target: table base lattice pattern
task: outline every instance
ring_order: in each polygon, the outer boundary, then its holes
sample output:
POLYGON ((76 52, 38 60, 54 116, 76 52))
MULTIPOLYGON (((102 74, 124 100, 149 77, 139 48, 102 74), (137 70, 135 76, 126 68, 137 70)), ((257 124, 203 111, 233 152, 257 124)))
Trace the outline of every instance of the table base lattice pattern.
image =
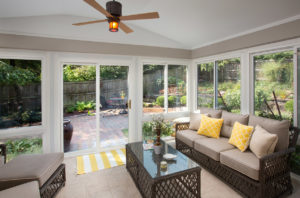
POLYGON ((126 167, 143 197, 148 198, 199 198, 201 194, 200 187, 200 179, 201 169, 200 167, 194 168, 174 174, 160 177, 156 178, 152 178, 142 164, 136 159, 135 154, 131 151, 129 147, 126 147, 126 167))

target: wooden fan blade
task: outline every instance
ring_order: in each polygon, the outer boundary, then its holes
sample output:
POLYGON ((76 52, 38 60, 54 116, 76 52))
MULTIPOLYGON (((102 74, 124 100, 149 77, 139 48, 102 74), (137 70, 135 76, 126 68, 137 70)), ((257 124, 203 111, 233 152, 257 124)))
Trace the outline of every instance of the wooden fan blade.
POLYGON ((137 14, 133 15, 123 16, 120 17, 120 20, 134 20, 149 19, 159 18, 159 13, 157 12, 151 12, 149 13, 137 14))
POLYGON ((107 10, 105 9, 94 0, 84 0, 85 2, 97 10, 103 14, 107 17, 112 17, 112 16, 109 12, 105 11, 107 10))
POLYGON ((121 29, 126 33, 128 33, 126 34, 130 33, 134 31, 129 27, 123 23, 121 21, 119 24, 120 29, 121 29))
POLYGON ((84 25, 98 23, 105 22, 108 20, 106 19, 102 20, 97 20, 85 22, 75 23, 71 25, 79 26, 84 25))

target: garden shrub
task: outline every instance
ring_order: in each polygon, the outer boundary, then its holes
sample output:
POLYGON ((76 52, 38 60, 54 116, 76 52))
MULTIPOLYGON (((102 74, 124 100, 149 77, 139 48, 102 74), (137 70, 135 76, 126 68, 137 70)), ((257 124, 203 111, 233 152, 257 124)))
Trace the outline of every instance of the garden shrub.
POLYGON ((22 123, 29 123, 40 122, 41 120, 41 112, 31 111, 26 111, 22 113, 21 116, 22 123))
POLYGON ((85 109, 85 103, 83 100, 82 102, 78 101, 76 103, 76 108, 78 112, 83 112, 85 109))
POLYGON ((182 105, 186 105, 186 96, 182 96, 180 99, 181 106, 182 105))
POLYGON ((156 99, 156 104, 160 106, 160 107, 164 107, 164 96, 158 96, 156 99))
POLYGON ((293 100, 289 100, 287 103, 286 101, 285 108, 289 113, 293 114, 293 105, 294 101, 293 100))
POLYGON ((174 96, 169 96, 168 99, 168 105, 169 107, 173 107, 175 105, 176 101, 176 97, 174 96))
POLYGON ((24 139, 13 140, 9 140, 5 143, 7 148, 7 159, 8 161, 20 154, 35 153, 42 153, 42 139, 40 138, 22 138, 24 139))

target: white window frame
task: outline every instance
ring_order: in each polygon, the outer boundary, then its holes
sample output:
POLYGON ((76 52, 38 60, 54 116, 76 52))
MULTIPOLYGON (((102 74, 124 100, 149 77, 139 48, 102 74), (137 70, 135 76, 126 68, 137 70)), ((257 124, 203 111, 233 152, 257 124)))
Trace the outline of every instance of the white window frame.
MULTIPOLYGON (((187 60, 179 59, 162 59, 156 58, 150 59, 144 58, 140 60, 141 69, 140 74, 141 78, 141 82, 143 82, 143 66, 148 64, 155 65, 163 65, 164 67, 164 79, 168 79, 168 66, 171 65, 179 65, 186 66, 187 70, 186 75, 187 81, 186 79, 187 99, 187 109, 186 111, 174 112, 168 112, 168 100, 164 100, 164 112, 160 114, 164 115, 164 119, 171 120, 175 118, 187 116, 190 111, 191 107, 191 103, 190 101, 191 97, 189 93, 189 90, 191 90, 190 86, 191 66, 191 61, 187 60)), ((150 113, 144 114, 143 111, 143 83, 142 83, 139 89, 141 94, 140 101, 141 106, 139 107, 141 112, 140 115, 142 115, 142 122, 151 121, 153 115, 155 115, 158 113, 150 113)), ((164 80, 164 98, 168 98, 168 80, 164 80)))
MULTIPOLYGON (((128 81, 129 89, 128 98, 134 103, 136 99, 135 97, 136 84, 132 83, 129 83, 129 80, 135 80, 136 75, 133 75, 135 58, 126 56, 103 55, 95 54, 73 53, 55 53, 55 68, 56 74, 53 76, 59 76, 54 86, 59 92, 59 97, 55 102, 55 117, 54 115, 55 123, 54 129, 56 132, 53 138, 55 139, 53 147, 55 151, 64 152, 63 143, 63 82, 63 65, 67 64, 82 65, 91 65, 96 67, 96 87, 99 88, 100 86, 100 66, 103 65, 114 66, 112 65, 129 66, 128 81)), ((137 135, 135 123, 135 107, 133 106, 129 111, 129 142, 134 142, 137 135)), ((100 135, 97 130, 97 147, 89 149, 65 153, 65 156, 74 156, 86 154, 93 152, 99 152, 108 149, 100 147, 100 135)), ((100 91, 96 92, 96 105, 99 105, 100 101, 100 91)), ((115 147, 110 147, 109 149, 119 148, 123 146, 117 146, 115 147)), ((100 129, 100 123, 97 122, 97 129, 100 129)), ((96 119, 99 120, 99 114, 96 114, 96 119)))
POLYGON ((49 75, 46 74, 50 72, 47 63, 46 53, 38 51, 22 50, 4 49, 0 49, 0 59, 11 59, 34 60, 41 60, 41 95, 42 121, 41 125, 37 126, 30 126, 13 128, 1 129, 0 132, 0 139, 12 139, 16 138, 16 139, 24 137, 28 137, 41 136, 42 140, 43 148, 43 152, 49 152, 50 149, 49 140, 49 89, 50 85, 49 80, 49 75))
MULTIPOLYGON (((270 49, 263 51, 258 51, 254 53, 250 53, 250 88, 250 107, 250 112, 253 116, 255 113, 255 76, 255 71, 254 58, 255 56, 269 54, 282 52, 287 51, 291 51, 295 50, 291 47, 284 47, 282 48, 270 49)), ((295 81, 295 77, 294 75, 294 79, 295 81)), ((294 85, 295 87, 295 82, 294 85)), ((294 114, 295 116, 295 113, 294 114)))
POLYGON ((242 113, 243 111, 243 106, 242 102, 245 94, 243 92, 244 83, 242 83, 243 72, 242 68, 243 58, 244 60, 243 55, 244 54, 240 53, 232 52, 234 53, 230 53, 221 55, 217 55, 203 58, 195 59, 193 63, 193 65, 196 71, 194 75, 195 83, 194 83, 196 87, 196 92, 194 93, 194 97, 196 101, 193 107, 193 112, 197 112, 199 111, 198 106, 198 94, 197 96, 198 88, 198 65, 201 64, 213 63, 214 65, 214 104, 213 108, 216 109, 218 84, 218 75, 217 66, 216 62, 218 61, 227 60, 225 59, 239 58, 240 60, 240 75, 241 81, 240 79, 241 86, 241 90, 240 88, 241 93, 240 102, 241 100, 241 104, 240 108, 242 113))

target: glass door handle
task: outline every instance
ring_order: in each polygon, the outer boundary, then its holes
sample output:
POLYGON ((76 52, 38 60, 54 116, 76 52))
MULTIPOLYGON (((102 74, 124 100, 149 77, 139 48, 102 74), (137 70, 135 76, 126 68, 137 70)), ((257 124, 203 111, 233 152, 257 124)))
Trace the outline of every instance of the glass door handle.
POLYGON ((129 99, 128 102, 128 109, 131 109, 131 99, 129 99))

